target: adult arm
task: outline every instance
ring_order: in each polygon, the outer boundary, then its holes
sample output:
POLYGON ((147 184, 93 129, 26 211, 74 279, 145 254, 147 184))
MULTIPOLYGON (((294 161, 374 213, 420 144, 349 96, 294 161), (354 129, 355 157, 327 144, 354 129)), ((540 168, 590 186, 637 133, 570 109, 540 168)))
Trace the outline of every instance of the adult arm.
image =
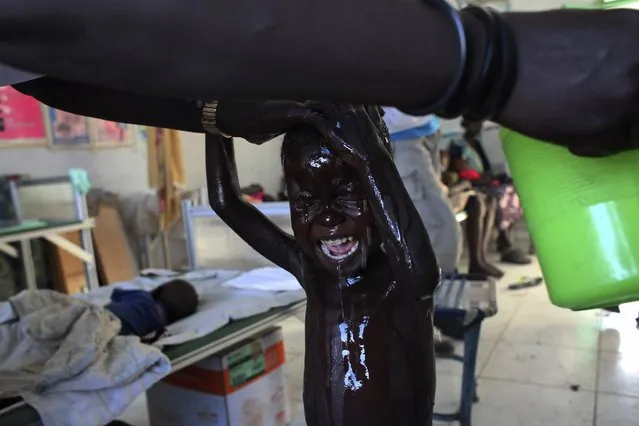
POLYGON ((239 187, 232 139, 206 134, 206 160, 207 182, 210 205, 222 220, 241 238, 254 249, 269 260, 288 271, 299 279, 301 278, 301 252, 292 236, 287 234, 249 203, 243 200, 239 187))
MULTIPOLYGON (((186 99, 318 99, 402 106, 429 104, 443 95, 459 64, 455 32, 447 17, 418 1, 360 0, 289 1, 285 0, 191 0, 184 2, 173 0, 56 0, 0 0, 0 60, 15 67, 59 78, 153 96, 186 99)), ((522 133, 566 145, 584 143, 623 146, 630 140, 629 120, 639 111, 639 58, 635 42, 639 37, 639 12, 631 10, 597 11, 558 10, 545 12, 505 14, 518 46, 518 77, 510 100, 496 121, 522 133)), ((466 19, 466 30, 474 58, 482 57, 485 44, 484 31, 478 21, 466 19)), ((480 64, 476 63, 472 75, 477 75, 480 64)))
POLYGON ((459 60, 454 29, 448 18, 419 1, 376 0, 325 1, 255 0, 133 0, 57 0, 0 0, 0 60, 22 69, 54 77, 159 97, 186 99, 316 99, 345 100, 393 105, 398 104, 428 103, 442 95, 451 81, 459 60), (430 52, 437 52, 437 67, 433 66, 430 52))
POLYGON ((14 85, 15 89, 26 95, 32 96, 41 102, 51 107, 76 114, 111 121, 203 133, 204 131, 201 122, 201 110, 196 101, 163 98, 146 96, 118 90, 106 89, 85 84, 65 81, 49 77, 43 77, 34 80, 14 85))
MULTIPOLYGON (((25 83, 15 84, 14 88, 22 93, 33 97, 51 107, 72 113, 111 121, 166 128, 198 133, 205 133, 201 121, 202 113, 200 103, 192 100, 159 98, 79 83, 60 80, 50 77, 43 77, 25 83)), ((244 138, 255 144, 261 144, 283 133, 290 127, 304 120, 308 112, 302 103, 291 101, 267 101, 261 102, 239 101, 227 101, 218 103, 217 114, 217 127, 224 133, 244 138)))

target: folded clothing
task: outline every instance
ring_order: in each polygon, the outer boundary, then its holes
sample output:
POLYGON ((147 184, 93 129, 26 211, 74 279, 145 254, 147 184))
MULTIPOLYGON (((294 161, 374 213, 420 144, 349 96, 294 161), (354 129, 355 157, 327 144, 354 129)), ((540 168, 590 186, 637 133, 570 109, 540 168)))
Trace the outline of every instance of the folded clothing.
POLYGON ((23 291, 0 305, 0 398, 21 397, 38 412, 44 426, 102 426, 120 415, 134 399, 171 371, 169 359, 158 349, 141 343, 139 338, 119 336, 120 322, 114 315, 101 307, 93 305, 79 299, 48 290, 23 291))

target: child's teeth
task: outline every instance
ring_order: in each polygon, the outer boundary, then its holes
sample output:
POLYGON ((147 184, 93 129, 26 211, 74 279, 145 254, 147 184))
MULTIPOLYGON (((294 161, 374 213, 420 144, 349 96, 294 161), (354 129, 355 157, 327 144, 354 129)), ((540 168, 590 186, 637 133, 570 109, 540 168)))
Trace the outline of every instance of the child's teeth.
MULTIPOLYGON (((331 253, 327 246, 331 246, 334 244, 329 244, 326 240, 322 242, 321 247, 322 251, 326 256, 331 258, 335 260, 341 260, 346 258, 350 256, 356 252, 359 247, 359 242, 356 242, 350 249, 346 254, 338 255, 331 253)), ((348 241, 352 241, 354 238, 349 237, 348 241)))
POLYGON ((331 239, 323 240, 323 244, 324 243, 331 246, 339 245, 348 242, 353 241, 353 237, 344 237, 346 238, 335 239, 331 239))

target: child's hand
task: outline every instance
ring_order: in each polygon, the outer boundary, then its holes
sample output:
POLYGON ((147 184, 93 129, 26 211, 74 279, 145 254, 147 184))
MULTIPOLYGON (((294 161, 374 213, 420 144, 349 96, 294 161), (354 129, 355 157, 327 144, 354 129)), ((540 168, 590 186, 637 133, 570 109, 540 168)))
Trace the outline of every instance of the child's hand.
POLYGON ((308 122, 308 116, 313 112, 302 103, 291 101, 268 101, 262 102, 240 101, 220 101, 217 110, 217 126, 221 132, 236 137, 241 137, 255 144, 261 144, 285 132, 294 125, 308 122))
POLYGON ((387 129, 381 117, 381 109, 376 106, 367 106, 344 104, 337 104, 310 102, 306 105, 320 114, 309 115, 309 121, 321 132, 332 149, 350 165, 356 168, 361 168, 377 158, 390 155, 390 146, 387 129))

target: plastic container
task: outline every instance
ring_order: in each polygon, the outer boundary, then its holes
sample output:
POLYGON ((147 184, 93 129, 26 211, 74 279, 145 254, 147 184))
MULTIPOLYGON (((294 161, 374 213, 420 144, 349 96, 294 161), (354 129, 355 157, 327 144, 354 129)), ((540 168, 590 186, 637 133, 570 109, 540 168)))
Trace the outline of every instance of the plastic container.
POLYGON ((551 302, 558 306, 575 310, 581 310, 608 307, 639 300, 639 150, 604 158, 583 158, 572 155, 567 149, 540 142, 504 128, 501 134, 503 146, 521 201, 531 237, 535 245, 551 302))

